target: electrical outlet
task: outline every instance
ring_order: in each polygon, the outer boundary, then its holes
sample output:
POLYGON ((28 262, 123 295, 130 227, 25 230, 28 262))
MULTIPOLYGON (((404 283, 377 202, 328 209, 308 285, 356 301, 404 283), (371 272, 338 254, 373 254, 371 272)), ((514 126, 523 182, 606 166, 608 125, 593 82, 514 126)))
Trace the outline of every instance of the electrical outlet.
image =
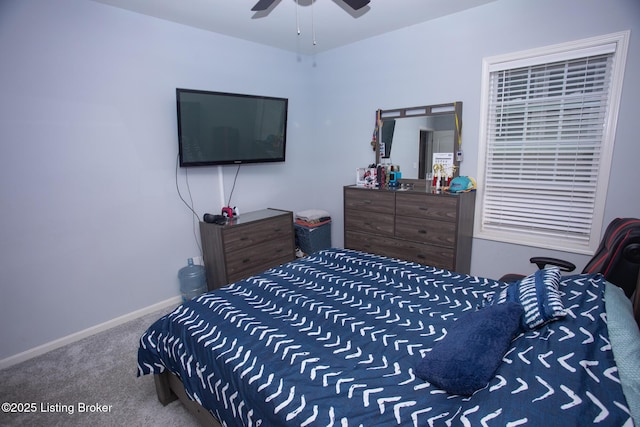
POLYGON ((194 256, 193 258, 192 256, 193 264, 196 265, 204 265, 202 256, 194 256))

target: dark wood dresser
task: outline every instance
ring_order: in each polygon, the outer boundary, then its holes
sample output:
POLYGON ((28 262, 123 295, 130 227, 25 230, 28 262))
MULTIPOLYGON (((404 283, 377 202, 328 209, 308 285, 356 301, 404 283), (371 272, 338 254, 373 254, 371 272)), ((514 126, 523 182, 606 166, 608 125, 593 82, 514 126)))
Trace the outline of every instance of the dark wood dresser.
POLYGON ((200 229, 203 253, 203 258, 206 270, 208 289, 212 290, 264 271, 272 267, 291 261, 295 258, 295 242, 292 212, 274 209, 263 210, 245 213, 223 225, 200 222, 200 229))
POLYGON ((474 209, 475 205, 475 192, 456 194, 433 194, 426 190, 387 190, 369 189, 348 185, 344 190, 344 245, 348 248, 411 261, 468 274, 470 270, 474 209))

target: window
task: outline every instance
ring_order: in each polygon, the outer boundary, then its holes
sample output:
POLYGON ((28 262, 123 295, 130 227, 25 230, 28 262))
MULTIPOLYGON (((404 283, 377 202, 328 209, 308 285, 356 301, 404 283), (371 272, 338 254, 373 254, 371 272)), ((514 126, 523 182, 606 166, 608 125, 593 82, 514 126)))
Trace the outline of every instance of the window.
POLYGON ((482 115, 480 126, 478 181, 478 199, 474 237, 587 254, 592 254, 599 244, 615 131, 629 33, 625 32, 606 36, 514 54, 488 58, 483 61, 482 115))

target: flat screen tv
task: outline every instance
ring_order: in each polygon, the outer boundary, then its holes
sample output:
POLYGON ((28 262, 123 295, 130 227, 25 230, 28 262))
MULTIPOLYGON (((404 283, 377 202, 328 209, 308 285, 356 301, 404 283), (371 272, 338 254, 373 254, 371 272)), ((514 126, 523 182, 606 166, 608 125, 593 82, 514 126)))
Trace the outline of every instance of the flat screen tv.
POLYGON ((177 88, 176 92, 177 106, 179 153, 180 167, 215 165, 250 163, 285 162, 288 99, 282 98, 185 89, 177 88))

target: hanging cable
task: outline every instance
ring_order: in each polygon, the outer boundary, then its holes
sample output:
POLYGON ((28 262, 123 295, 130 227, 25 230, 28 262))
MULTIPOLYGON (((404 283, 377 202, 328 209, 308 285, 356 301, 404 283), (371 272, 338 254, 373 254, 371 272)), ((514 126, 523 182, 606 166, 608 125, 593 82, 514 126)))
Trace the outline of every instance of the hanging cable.
POLYGON ((176 163, 175 174, 175 183, 177 192, 179 196, 182 201, 193 214, 198 219, 198 215, 191 205, 184 199, 180 191, 178 183, 178 171, 179 159, 179 155, 178 155, 176 163))
POLYGON ((179 153, 177 156, 175 172, 175 179, 176 189, 179 196, 182 201, 192 213, 192 227, 195 241, 202 257, 202 249, 198 240, 198 236, 196 230, 196 222, 199 221, 199 217, 193 207, 193 199, 190 188, 188 178, 188 174, 185 170, 185 178, 190 200, 191 204, 188 203, 183 197, 180 191, 178 183, 178 173, 179 157, 179 153))
POLYGON ((231 207, 231 201, 234 189, 235 189, 237 179, 241 164, 240 162, 238 165, 238 167, 235 176, 232 188, 230 193, 228 205, 226 206, 231 207))

